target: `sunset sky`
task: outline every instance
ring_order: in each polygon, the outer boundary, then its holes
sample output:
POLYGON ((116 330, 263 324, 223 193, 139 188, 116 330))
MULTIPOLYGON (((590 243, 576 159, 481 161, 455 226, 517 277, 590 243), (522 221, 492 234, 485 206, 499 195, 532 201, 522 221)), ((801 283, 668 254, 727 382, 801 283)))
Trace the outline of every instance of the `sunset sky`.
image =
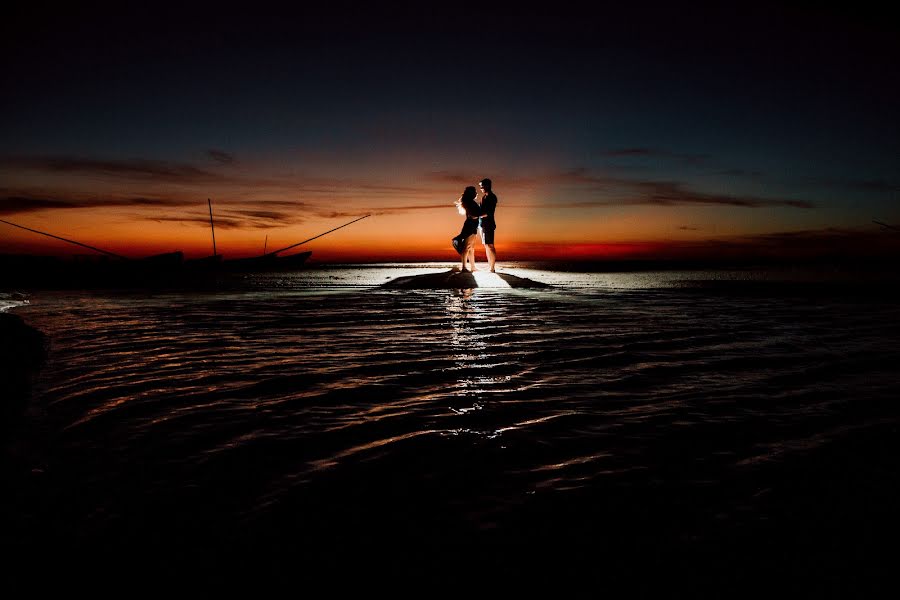
MULTIPOLYGON (((219 252, 236 258, 302 241, 368 213, 373 216, 301 247, 322 262, 456 259, 449 241, 462 224, 452 204, 466 186, 490 176, 499 199, 497 247, 501 259, 711 256, 727 251, 750 251, 789 256, 839 250, 869 254, 896 246, 897 233, 872 222, 900 225, 900 41, 893 21, 871 9, 783 8, 774 2, 722 6, 629 4, 630 8, 552 4, 537 13, 461 4, 435 9, 424 3, 360 11, 347 4, 286 12, 254 6, 258 14, 228 12, 224 4, 189 10, 140 7, 113 10, 17 8, 2 23, 2 93, 0 106, 0 218, 134 257, 178 249, 193 257, 212 253, 206 199, 212 199, 219 252)), ((81 253, 85 250, 0 224, 0 252, 81 253)))

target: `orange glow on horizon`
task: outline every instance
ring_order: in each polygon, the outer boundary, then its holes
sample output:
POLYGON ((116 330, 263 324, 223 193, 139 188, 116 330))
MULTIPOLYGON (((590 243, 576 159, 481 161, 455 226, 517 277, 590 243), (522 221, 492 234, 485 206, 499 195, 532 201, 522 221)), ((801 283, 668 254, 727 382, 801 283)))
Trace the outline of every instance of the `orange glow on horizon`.
MULTIPOLYGON (((612 211, 595 209, 573 210, 540 208, 526 200, 504 202, 500 198, 496 247, 500 261, 575 261, 685 258, 698 259, 755 254, 770 256, 810 256, 834 246, 830 238, 772 236, 764 223, 718 209, 672 210, 642 206, 612 211), (686 222, 697 225, 688 228, 677 225, 686 222)), ((453 205, 453 195, 430 192, 410 205, 397 200, 376 211, 371 205, 340 201, 330 213, 324 208, 290 204, 270 206, 232 202, 213 203, 217 253, 227 258, 256 256, 307 240, 348 223, 368 212, 371 216, 284 252, 312 251, 311 262, 334 263, 421 262, 456 262, 458 258, 449 241, 459 231, 463 222, 453 205), (278 211, 279 218, 267 222, 266 210, 278 211)), ((184 209, 149 206, 123 206, 37 210, 20 214, 2 215, 5 220, 132 258, 182 250, 187 259, 212 255, 212 240, 205 201, 184 209)), ((66 256, 93 254, 91 250, 0 223, 0 253, 40 254, 66 256)), ((484 249, 479 240, 476 244, 477 261, 485 261, 484 249)), ((853 252, 852 243, 844 243, 843 248, 853 252)), ((867 247, 857 243, 860 253, 867 247)))

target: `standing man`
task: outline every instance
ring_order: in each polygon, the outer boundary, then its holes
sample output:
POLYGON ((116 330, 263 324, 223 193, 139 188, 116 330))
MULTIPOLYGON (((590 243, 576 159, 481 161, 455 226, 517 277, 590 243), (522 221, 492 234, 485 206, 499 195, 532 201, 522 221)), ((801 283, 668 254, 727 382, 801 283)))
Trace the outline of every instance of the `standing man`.
POLYGON ((496 224, 494 216, 498 200, 496 196, 492 191, 492 183, 490 179, 486 178, 480 181, 478 185, 481 190, 482 194, 480 206, 481 210, 481 215, 479 221, 479 228, 481 232, 481 237, 488 261, 490 272, 495 272, 496 253, 494 245, 494 233, 496 228, 496 224))

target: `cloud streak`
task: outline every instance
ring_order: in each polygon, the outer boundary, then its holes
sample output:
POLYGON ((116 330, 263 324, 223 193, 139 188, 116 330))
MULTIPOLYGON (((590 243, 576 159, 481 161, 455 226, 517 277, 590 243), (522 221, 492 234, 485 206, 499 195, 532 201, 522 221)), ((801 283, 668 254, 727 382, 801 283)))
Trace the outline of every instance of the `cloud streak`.
POLYGON ((708 193, 693 189, 685 182, 671 181, 641 180, 595 173, 583 167, 578 167, 541 176, 512 178, 511 183, 520 188, 563 187, 580 189, 588 193, 595 193, 599 198, 576 201, 552 201, 553 209, 651 205, 665 207, 696 205, 723 206, 746 208, 785 207, 804 209, 816 208, 814 202, 792 198, 767 198, 748 195, 708 193))
POLYGON ((236 161, 235 156, 232 154, 221 150, 213 149, 209 149, 206 154, 214 161, 220 164, 225 165, 233 165, 236 161))
POLYGON ((804 209, 814 208, 814 204, 806 200, 759 198, 760 197, 720 194, 712 194, 699 192, 686 188, 684 184, 677 182, 665 182, 648 181, 635 183, 635 187, 639 193, 634 197, 625 199, 623 204, 638 205, 672 206, 685 205, 715 205, 748 208, 775 207, 781 206, 804 209))
POLYGON ((74 209, 116 207, 157 206, 163 207, 184 206, 188 204, 186 201, 169 199, 143 198, 145 197, 109 199, 100 198, 70 199, 43 197, 33 197, 14 195, 0 196, 0 214, 8 215, 33 212, 52 209, 74 209))
POLYGON ((228 180, 225 176, 189 164, 165 161, 136 159, 132 160, 104 160, 70 157, 14 157, 0 159, 0 169, 27 169, 54 173, 98 175, 132 179, 160 181, 176 183, 193 182, 213 183, 228 180))
MULTIPOLYGON (((421 195, 423 188, 407 185, 386 184, 361 178, 319 177, 293 173, 275 176, 255 176, 230 172, 226 173, 201 167, 188 163, 156 160, 134 159, 124 160, 87 158, 67 156, 14 156, 0 158, 0 171, 20 172, 25 171, 58 175, 87 176, 129 183, 135 186, 155 184, 171 184, 202 187, 207 190, 211 187, 229 186, 233 193, 259 193, 292 194, 303 193, 315 196, 346 196, 354 194, 364 194, 372 196, 394 196, 405 198, 421 195)), ((209 150, 207 154, 220 165, 228 166, 235 162, 233 155, 217 150, 209 150)))
POLYGON ((870 180, 852 179, 841 180, 831 179, 813 180, 814 183, 830 187, 837 187, 850 190, 867 192, 872 193, 891 193, 900 191, 900 181, 889 181, 885 179, 870 180))
POLYGON ((634 157, 667 160, 671 160, 696 166, 704 164, 709 160, 709 155, 678 153, 659 149, 644 147, 628 147, 608 150, 600 153, 601 157, 626 158, 634 157))
POLYGON ((76 206, 71 203, 66 201, 44 198, 32 198, 17 196, 7 196, 0 199, 0 214, 7 215, 32 212, 51 209, 62 209, 75 208, 76 206))
MULTIPOLYGON (((298 223, 303 221, 291 222, 287 220, 283 222, 271 219, 244 218, 231 216, 225 216, 215 217, 214 224, 216 229, 240 230, 241 229, 266 229, 298 223)), ((164 223, 175 223, 191 225, 196 225, 200 227, 208 228, 210 224, 208 216, 187 216, 165 215, 161 216, 146 217, 142 220, 153 222, 164 223)))

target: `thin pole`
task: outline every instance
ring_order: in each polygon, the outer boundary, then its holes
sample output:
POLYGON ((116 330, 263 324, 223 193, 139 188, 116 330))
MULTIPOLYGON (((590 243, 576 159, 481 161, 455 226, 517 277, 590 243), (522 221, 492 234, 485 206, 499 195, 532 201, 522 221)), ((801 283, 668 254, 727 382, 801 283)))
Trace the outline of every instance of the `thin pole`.
POLYGON ((213 247, 214 252, 213 256, 217 256, 215 237, 213 219, 211 205, 211 201, 208 197, 208 202, 210 219, 213 247))
POLYGON ((125 260, 132 260, 127 257, 108 251, 104 250, 75 241, 51 234, 26 227, 0 219, 0 222, 25 230, 63 241, 90 249, 97 252, 125 260))
POLYGON ((264 243, 264 250, 263 255, 267 254, 266 253, 267 243, 267 238, 268 236, 266 235, 264 243))
POLYGON ((295 247, 301 245, 330 233, 339 229, 366 218, 372 215, 366 215, 350 222, 330 230, 301 242, 299 242, 272 252, 271 254, 277 254, 281 252, 295 247))

